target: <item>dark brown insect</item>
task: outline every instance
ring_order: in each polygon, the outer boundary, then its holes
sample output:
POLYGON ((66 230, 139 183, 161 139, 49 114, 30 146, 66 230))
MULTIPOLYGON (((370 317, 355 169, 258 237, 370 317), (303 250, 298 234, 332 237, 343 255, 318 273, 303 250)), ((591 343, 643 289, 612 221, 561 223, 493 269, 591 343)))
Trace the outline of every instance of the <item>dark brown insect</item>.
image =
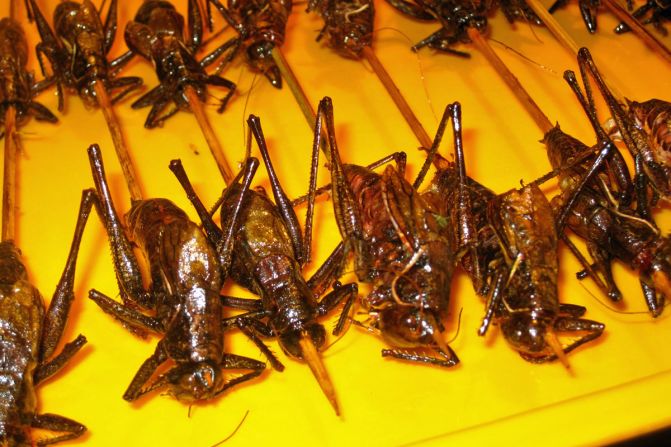
POLYGON ((316 40, 320 41, 325 37, 328 46, 334 49, 344 56, 356 59, 360 58, 363 48, 372 46, 375 7, 373 0, 309 0, 307 11, 319 13, 324 21, 324 26, 321 30, 316 40))
MULTIPOLYGON (((646 304, 654 317, 660 315, 664 307, 665 298, 671 291, 671 240, 661 235, 654 225, 640 217, 637 212, 622 205, 608 173, 603 171, 582 189, 567 220, 568 227, 586 241, 593 263, 585 261, 569 239, 564 239, 597 283, 612 300, 619 301, 623 296, 614 281, 611 270, 611 262, 616 259, 620 260, 638 273, 646 304), (605 284, 597 277, 597 273, 603 274, 605 284)), ((556 127, 547 133, 544 140, 552 166, 556 169, 570 165, 580 154, 590 152, 589 147, 556 127)), ((582 163, 561 171, 559 177, 562 193, 553 199, 555 210, 560 209, 574 192, 590 161, 588 159, 582 163)), ((587 98, 583 95, 574 73, 568 70, 564 76, 571 86, 586 112, 600 140, 612 144, 600 127, 587 79, 583 78, 586 89, 587 98)))
MULTIPOLYGON (((265 368, 265 364, 256 360, 223 352, 222 305, 219 294, 222 283, 222 270, 216 254, 199 227, 188 219, 185 213, 167 199, 153 199, 134 201, 127 217, 129 240, 114 208, 106 180, 99 148, 95 144, 89 148, 89 158, 100 204, 99 213, 108 233, 121 293, 126 303, 121 304, 95 290, 91 290, 89 296, 105 311, 124 323, 142 331, 150 331, 163 335, 154 352, 141 366, 123 396, 125 400, 132 401, 153 390, 168 387, 170 393, 181 401, 190 402, 212 399, 231 387, 260 375, 265 368), (151 284, 148 290, 144 289, 137 262, 131 247, 131 241, 141 249, 147 261, 151 275, 151 284), (224 369, 243 369, 252 371, 225 381, 224 369), (156 371, 170 359, 175 365, 150 382, 156 371), (155 316, 148 316, 138 310, 137 306, 155 311, 155 316)), ((248 164, 247 172, 255 168, 252 164, 248 164)))
POLYGON ((251 69, 262 74, 277 88, 282 88, 282 80, 280 71, 272 56, 272 52, 275 46, 281 46, 284 41, 287 21, 292 9, 292 0, 228 0, 228 9, 218 0, 209 0, 217 9, 228 24, 237 32, 238 36, 231 39, 222 46, 223 49, 231 48, 225 59, 216 71, 219 72, 240 53, 244 52, 247 63, 251 69))
MULTIPOLYGON (((484 335, 491 322, 495 321, 500 325, 504 338, 526 361, 545 362, 559 358, 565 363, 564 354, 600 336, 604 329, 604 324, 581 318, 585 311, 584 307, 559 303, 557 288, 558 267, 557 246, 557 232, 552 207, 535 183, 497 195, 465 174, 461 128, 460 103, 450 105, 455 139, 456 165, 438 157, 438 171, 430 189, 436 199, 442 197, 444 213, 457 223, 456 228, 449 229, 456 241, 461 264, 471 277, 476 291, 488 297, 485 315, 479 334, 484 335), (562 345, 557 334, 583 334, 566 345, 562 345)), ((593 177, 597 161, 588 172, 593 177)))
POLYGON ((63 110, 64 105, 63 94, 64 88, 76 91, 87 106, 96 107, 98 103, 94 87, 95 83, 102 83, 107 91, 118 91, 111 99, 114 103, 143 83, 139 77, 113 77, 110 71, 117 67, 118 62, 108 62, 107 56, 111 48, 116 32, 117 8, 117 0, 111 0, 104 26, 98 12, 90 0, 83 0, 81 4, 73 1, 63 1, 58 4, 54 12, 53 21, 53 32, 34 0, 29 0, 41 40, 35 48, 43 75, 47 72, 45 60, 49 63, 59 96, 58 110, 63 110))
MULTIPOLYGON (((584 23, 587 29, 591 33, 595 33, 597 30, 597 15, 601 5, 601 0, 578 0, 579 9, 584 23)), ((556 0, 549 8, 548 10, 551 14, 557 11, 557 10, 566 6, 568 0, 556 0)), ((627 1, 631 3, 631 0, 627 1)))
POLYGON ((218 111, 222 112, 237 87, 234 83, 218 75, 208 75, 204 69, 216 60, 221 50, 217 48, 199 62, 194 55, 201 45, 202 37, 202 16, 197 0, 188 0, 188 39, 184 35, 184 18, 176 10, 172 4, 162 0, 145 0, 136 14, 135 19, 126 26, 125 35, 126 42, 131 51, 142 56, 153 63, 160 83, 132 104, 133 109, 151 106, 151 110, 145 122, 145 127, 152 128, 160 125, 179 110, 190 110, 184 89, 188 86, 194 89, 203 103, 207 100, 207 85, 222 87, 230 90, 221 101, 218 111))
MULTIPOLYGON (((282 349, 288 356, 306 361, 335 410, 339 412, 334 389, 318 353, 326 345, 326 329, 316 320, 330 312, 345 299, 345 303, 336 330, 342 328, 357 291, 356 284, 336 284, 333 291, 321 299, 316 298, 327 288, 333 277, 329 275, 314 277, 305 282, 300 270, 309 261, 315 186, 313 180, 304 237, 301 233, 297 217, 275 174, 258 118, 250 115, 248 123, 262 154, 271 182, 275 204, 260 190, 249 190, 241 204, 240 228, 233 234, 235 258, 230 260, 230 276, 237 283, 257 294, 261 299, 226 298, 225 304, 249 312, 227 320, 230 325, 234 324, 253 339, 259 335, 277 338, 282 349)), ((180 164, 176 160, 171 166, 204 223, 204 227, 215 247, 222 247, 222 233, 212 221, 210 215, 197 197, 180 164)), ((231 211, 238 206, 235 198, 250 185, 234 183, 223 191, 221 207, 221 221, 224 228, 230 227, 231 211)), ((257 344, 264 350, 275 366, 278 363, 258 339, 257 344)), ((315 158, 312 171, 317 168, 315 158)))
POLYGON ((649 144, 658 159, 660 164, 667 167, 671 167, 671 103, 658 99, 651 99, 643 102, 631 101, 628 104, 629 115, 634 119, 636 126, 644 132, 648 137, 649 144))
MULTIPOLYGON (((667 0, 647 0, 644 4, 632 12, 632 16, 645 25, 652 24, 662 35, 666 36, 668 32, 664 26, 664 22, 671 20, 671 1, 667 0)), ((621 34, 630 31, 630 27, 622 21, 615 29, 616 33, 621 34)), ((628 6, 631 11, 631 0, 628 0, 628 6)))
POLYGON ((61 352, 55 355, 55 350, 62 336, 74 296, 74 285, 76 260, 87 217, 93 203, 93 192, 84 190, 73 240, 63 273, 47 311, 39 291, 28 281, 26 269, 21 259, 21 253, 11 240, 0 241, 0 445, 11 446, 47 445, 79 437, 87 430, 85 426, 71 419, 51 413, 38 414, 35 387, 59 371, 81 348, 87 341, 81 334, 64 346, 61 352), (32 427, 62 433, 45 439, 34 439, 31 433, 32 427))
POLYGON ((467 28, 474 28, 483 33, 487 30, 488 24, 487 16, 489 11, 489 5, 485 2, 470 3, 453 0, 441 1, 432 0, 427 2, 419 0, 412 1, 402 0, 387 0, 390 4, 401 12, 417 19, 436 21, 440 24, 440 28, 423 40, 412 46, 412 50, 416 51, 423 47, 427 46, 433 49, 462 57, 470 57, 469 53, 453 49, 455 45, 462 43, 472 43, 467 33, 467 28))
MULTIPOLYGON (((47 79, 39 82, 35 82, 33 75, 26 70, 28 51, 28 44, 23 30, 20 24, 11 18, 1 18, 0 23, 0 80, 0 120, 3 120, 8 107, 14 107, 17 115, 17 122, 20 126, 28 117, 33 116, 40 121, 57 122, 56 116, 42 104, 33 100, 36 94, 53 84, 53 80, 47 79)), ((0 133, 0 137, 4 134, 4 130, 0 133)))
POLYGON ((441 226, 447 225, 416 189, 421 177, 412 185, 403 178, 405 154, 398 153, 391 157, 396 160, 398 168, 389 165, 381 176, 368 168, 341 162, 335 137, 333 111, 331 99, 327 97, 320 102, 318 113, 320 119, 317 128, 321 129, 321 119, 325 121, 330 151, 330 161, 334 210, 343 241, 344 251, 340 255, 341 270, 348 256, 354 258, 354 269, 359 281, 371 284, 372 292, 362 299, 362 304, 369 316, 368 326, 379 334, 393 348, 382 350, 383 356, 450 367, 460 361, 444 339, 444 321, 448 313, 450 290, 455 254, 451 239, 442 235, 441 226))
POLYGON ((666 113, 659 111, 645 118, 652 118, 653 125, 657 117, 662 118, 662 126, 656 125, 652 133, 647 133, 647 127, 644 122, 641 126, 633 115, 614 97, 605 83, 589 52, 586 48, 580 48, 578 55, 578 61, 585 86, 589 89, 588 72, 596 83, 609 108, 612 117, 621 138, 634 159, 635 165, 635 176, 634 183, 637 195, 637 211, 640 216, 651 221, 650 212, 650 206, 654 205, 659 197, 667 198, 671 197, 671 165, 666 164, 668 158, 664 144, 665 134, 663 122, 666 113))

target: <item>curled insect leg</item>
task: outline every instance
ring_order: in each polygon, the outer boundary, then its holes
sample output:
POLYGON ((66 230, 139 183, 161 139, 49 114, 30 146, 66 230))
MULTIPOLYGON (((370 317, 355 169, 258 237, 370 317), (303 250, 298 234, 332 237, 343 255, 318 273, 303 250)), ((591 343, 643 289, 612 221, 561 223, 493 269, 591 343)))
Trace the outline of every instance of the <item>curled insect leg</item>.
MULTIPOLYGON (((665 300, 664 294, 657 292, 656 288, 648 284, 641 280, 640 283, 646 304, 652 316, 656 318, 661 314, 664 308, 665 300)), ((657 278, 652 279, 662 278, 663 273, 659 272, 654 272, 658 274, 657 278)), ((668 279, 665 279, 667 285, 668 287, 668 279)))
POLYGON ((39 365, 34 374, 34 382, 36 385, 49 378, 57 372, 86 344, 87 340, 83 335, 79 335, 73 341, 66 344, 58 355, 48 362, 43 364, 39 365))
MULTIPOLYGON (((593 340, 601 336, 605 328, 604 324, 596 321, 570 316, 561 316, 556 319, 553 330, 556 334, 563 333, 583 333, 586 334, 568 344, 560 347, 564 354, 567 354, 580 346, 593 340)), ((542 363, 555 360, 558 358, 557 354, 535 356, 523 353, 519 354, 526 360, 533 363, 542 363)))
POLYGON ((337 281, 334 286, 334 290, 325 296, 319 303, 316 310, 319 316, 324 316, 344 300, 345 303, 333 331, 333 335, 339 336, 343 331, 345 324, 349 318, 350 311, 358 292, 358 285, 355 283, 351 283, 343 285, 337 281))
POLYGON ((225 331, 231 328, 237 328, 251 341, 252 341, 268 360, 275 371, 283 371, 285 367, 276 356, 260 338, 260 336, 267 337, 274 337, 275 335, 271 328, 266 324, 259 320, 267 316, 267 311, 256 311, 243 314, 235 317, 224 319, 222 325, 225 331))
POLYGON ((78 422, 60 415, 45 413, 47 414, 38 414, 34 415, 30 423, 31 427, 56 432, 61 432, 64 434, 38 440, 35 443, 36 446, 43 446, 62 442, 80 437, 86 430, 85 426, 78 422))
POLYGON ((220 365, 222 369, 237 369, 252 370, 250 372, 234 378, 227 381, 223 388, 217 393, 217 395, 235 386, 257 377, 262 374, 266 367, 265 363, 250 358, 228 353, 224 353, 221 365, 220 365))
POLYGON ((164 346, 162 339, 157 345, 154 353, 141 365, 124 394, 123 399, 130 402, 153 390, 164 386, 165 380, 159 379, 147 388, 143 388, 161 364, 169 358, 164 346))

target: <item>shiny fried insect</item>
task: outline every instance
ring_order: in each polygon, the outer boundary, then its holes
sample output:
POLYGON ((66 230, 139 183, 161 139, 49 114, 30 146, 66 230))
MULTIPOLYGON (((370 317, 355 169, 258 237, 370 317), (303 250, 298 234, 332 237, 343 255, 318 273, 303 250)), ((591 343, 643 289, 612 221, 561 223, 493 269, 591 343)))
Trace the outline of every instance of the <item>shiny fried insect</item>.
MULTIPOLYGON (((568 227, 586 241, 588 250, 595 263, 586 262, 569 240, 564 239, 597 283, 613 301, 622 300, 622 295, 612 276, 611 265, 613 260, 620 260, 637 272, 647 306, 653 316, 659 316, 663 310, 666 297, 671 291, 671 239, 662 235, 654 225, 640 216, 636 211, 622 205, 617 199, 617 189, 613 187, 612 176, 603 170, 596 178, 582 189, 567 220, 568 227), (605 284, 596 276, 602 273, 605 284)), ((544 140, 553 169, 567 166, 581 154, 590 151, 586 145, 556 127, 547 133, 544 140)), ((596 131, 599 140, 609 142, 598 121, 588 82, 584 78, 587 98, 583 95, 574 73, 568 70, 564 76, 576 94, 596 131)), ((558 209, 565 205, 568 196, 572 195, 579 180, 587 169, 587 161, 560 172, 559 176, 562 193, 553 199, 553 206, 558 209)))
POLYGON ((364 47, 372 46, 373 32, 373 25, 375 10, 373 0, 311 0, 308 4, 307 12, 317 12, 324 19, 324 26, 321 30, 316 40, 319 41, 326 37, 327 45, 347 57, 359 60, 364 47))
MULTIPOLYGON (((100 205, 98 211, 105 225, 111 245, 119 285, 124 304, 119 303, 95 290, 91 290, 89 296, 105 311, 124 323, 140 331, 151 331, 162 335, 154 353, 142 364, 123 396, 125 400, 132 401, 151 391, 167 387, 170 393, 180 401, 189 402, 213 399, 231 387, 261 375, 266 364, 253 359, 223 352, 222 305, 219 294, 222 283, 222 270, 216 254, 199 227, 188 219, 185 213, 167 199, 151 199, 134 201, 126 219, 128 223, 128 238, 115 210, 105 176, 99 148, 94 145, 89 148, 89 158, 100 205), (132 250, 131 241, 139 246, 148 262, 151 279, 150 289, 145 290, 137 261, 132 250), (226 368, 252 371, 226 381, 223 373, 226 368), (158 369, 170 360, 175 365, 151 381, 158 369), (148 316, 138 311, 138 307, 155 311, 155 316, 148 316)), ((246 174, 256 167, 248 164, 246 174)))
MULTIPOLYGON (((585 311, 584 307, 559 303, 557 291, 558 262, 557 251, 557 230, 551 205, 535 183, 498 195, 467 176, 465 172, 461 131, 461 115, 459 102, 450 106, 453 125, 457 164, 450 163, 438 156, 436 164, 438 170, 429 190, 436 201, 442 200, 442 205, 437 205, 443 214, 450 216, 457 228, 450 228, 461 264, 471 277, 477 293, 488 296, 485 314, 479 333, 483 336, 493 320, 501 326, 503 337, 526 361, 543 362, 559 359, 565 362, 565 354, 600 336, 604 329, 604 324, 581 318, 585 311), (585 334, 563 346, 556 335, 563 333, 571 335, 578 333, 585 334)), ((577 187, 581 188, 598 167, 596 160, 577 187)))
MULTIPOLYGON (((296 215, 275 174, 258 118, 250 115, 248 123, 260 149, 270 178, 275 204, 260 190, 249 190, 244 201, 236 206, 235 197, 249 186, 235 183, 224 190, 221 207, 222 225, 229 226, 231 210, 241 205, 239 229, 233 234, 235 258, 229 260, 231 277, 238 283, 258 295, 261 299, 224 298, 225 305, 249 311, 239 316, 228 319, 226 324, 237 326, 254 340, 258 335, 277 338, 282 349, 288 356, 306 361, 335 410, 339 412, 335 391, 318 352, 326 346, 326 331, 317 319, 326 315, 344 300, 345 302, 336 330, 342 329, 357 290, 356 284, 343 285, 336 283, 334 290, 319 301, 317 299, 332 280, 332 275, 314 277, 307 281, 302 277, 301 268, 309 261, 314 195, 312 191, 304 237, 301 233, 296 215)), ((212 221, 210 215, 196 195, 179 162, 172 162, 171 168, 184 188, 202 220, 211 241, 219 252, 222 246, 222 232, 212 221)), ((269 357, 276 368, 282 367, 257 338, 256 343, 269 357)), ((314 192, 314 183, 310 187, 314 192)))
MULTIPOLYGON (((31 116, 40 121, 57 122, 56 116, 42 104, 33 100, 36 94, 53 84, 53 79, 46 79, 39 82, 35 82, 33 75, 26 70, 28 51, 28 45, 24 31, 18 22, 10 18, 1 18, 0 24, 0 120, 4 119, 7 108, 14 107, 16 111, 17 124, 20 125, 31 116)), ((0 135, 4 135, 4 128, 0 135)))
POLYGON ((190 109, 184 90, 188 86, 194 89, 202 102, 207 100, 207 85, 223 87, 229 90, 225 97, 221 100, 218 111, 222 112, 235 91, 236 84, 218 75, 209 75, 204 71, 205 67, 214 62, 221 53, 219 48, 197 61, 194 55, 201 45, 202 37, 202 16, 197 0, 189 0, 188 5, 189 36, 186 41, 184 37, 184 18, 176 10, 172 4, 162 0, 145 0, 136 15, 134 20, 126 26, 125 40, 132 52, 140 55, 153 63, 160 83, 132 104, 134 109, 152 106, 151 110, 145 122, 145 127, 150 128, 158 126, 181 109, 186 110, 190 109))
POLYGON ((244 52, 247 63, 252 70, 263 74, 275 88, 282 88, 282 79, 279 68, 272 57, 273 47, 282 45, 284 41, 287 21, 292 9, 292 0, 228 0, 228 9, 218 0, 207 0, 215 6, 228 24, 237 32, 238 36, 231 39, 222 46, 223 50, 230 49, 224 60, 216 71, 220 73, 239 53, 244 52))
POLYGON ((62 336, 74 296, 74 285, 76 260, 87 217, 93 203, 94 193, 89 190, 83 193, 74 237, 62 276, 47 310, 39 291, 28 281, 26 269, 21 259, 21 253, 12 240, 0 241, 0 445, 10 446, 48 445, 80 437, 87 430, 84 425, 63 416, 48 413, 38 414, 35 387, 59 371, 86 343, 86 338, 80 335, 64 346, 61 352, 55 355, 55 350, 62 336), (34 439, 31 433, 32 428, 62 433, 48 438, 34 439))
POLYGON ((484 2, 472 3, 455 1, 457 0, 437 1, 433 0, 429 2, 400 0, 387 0, 390 4, 401 12, 421 20, 430 20, 437 21, 441 27, 429 36, 413 46, 411 50, 416 51, 423 47, 427 46, 433 49, 462 57, 471 57, 468 53, 451 48, 460 43, 472 43, 467 33, 467 28, 474 28, 484 34, 488 26, 487 16, 488 12, 488 5, 484 2))
POLYGON ((441 229, 446 223, 416 189, 421 177, 412 185, 403 178, 405 153, 394 154, 398 169, 388 165, 382 176, 365 167, 342 163, 335 138, 333 111, 331 99, 326 97, 319 104, 317 129, 321 129, 321 120, 325 120, 330 152, 330 161, 334 210, 343 241, 344 251, 337 251, 341 271, 349 255, 354 258, 354 270, 360 282, 372 284, 372 290, 361 302, 369 317, 368 326, 380 335, 392 348, 381 351, 384 356, 447 367, 455 366, 460 361, 444 339, 445 321, 449 308, 450 288, 455 256, 454 248, 449 237, 443 236, 441 229))
MULTIPOLYGON (((665 36, 669 33, 664 26, 664 22, 671 20, 671 1, 667 0, 647 0, 644 4, 632 12, 632 16, 640 21, 644 24, 652 24, 658 32, 665 36)), ((622 21, 615 29, 616 33, 621 34, 630 31, 630 27, 622 21)), ((628 4, 632 2, 629 0, 628 4)))
POLYGON ((83 0, 81 4, 69 0, 60 2, 55 9, 53 19, 54 30, 52 30, 34 0, 30 0, 31 6, 41 41, 35 48, 43 75, 47 73, 46 59, 57 87, 59 112, 64 109, 63 89, 75 90, 87 106, 96 107, 99 103, 95 90, 95 83, 102 83, 107 91, 118 91, 112 98, 112 102, 116 102, 143 83, 139 77, 113 77, 110 71, 117 67, 118 62, 106 60, 116 34, 117 0, 111 0, 104 26, 96 8, 90 0, 83 0))

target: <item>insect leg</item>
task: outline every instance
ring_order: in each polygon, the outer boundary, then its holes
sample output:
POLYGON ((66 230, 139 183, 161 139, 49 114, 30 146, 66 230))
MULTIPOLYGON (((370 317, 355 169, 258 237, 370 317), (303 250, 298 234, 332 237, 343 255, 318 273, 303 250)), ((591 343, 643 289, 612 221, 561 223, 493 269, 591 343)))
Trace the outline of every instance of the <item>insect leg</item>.
POLYGON ((74 284, 77 258, 82 237, 95 197, 95 191, 88 189, 82 192, 81 200, 73 238, 65 266, 47 311, 43 328, 39 362, 43 362, 52 355, 62 335, 74 298, 74 284))
POLYGON ((218 113, 222 113, 235 92, 237 85, 231 81, 220 76, 216 75, 211 75, 207 77, 206 83, 212 85, 226 88, 229 90, 225 96, 220 100, 220 104, 217 110, 218 113))
POLYGON ((114 206, 105 175, 101 152, 99 147, 95 144, 88 147, 88 154, 98 198, 96 209, 105 226, 111 248, 117 280, 124 303, 132 302, 147 308, 153 308, 156 300, 144 290, 141 274, 137 260, 114 206))
POLYGON ((80 335, 71 342, 66 344, 60 353, 50 361, 39 365, 34 374, 33 380, 36 385, 47 379, 57 372, 86 344, 87 340, 83 335, 80 335))
POLYGON ((319 316, 324 316, 333 309, 341 302, 345 299, 345 303, 335 327, 334 326, 333 334, 337 336, 343 331, 346 322, 349 316, 350 311, 358 292, 358 285, 355 283, 351 283, 343 285, 338 282, 334 285, 334 290, 325 296, 318 304, 316 311, 319 316))
POLYGON ((142 314, 132 307, 119 303, 105 295, 94 289, 89 290, 89 298, 95 302, 101 309, 126 325, 131 326, 126 328, 135 333, 135 329, 146 329, 155 332, 163 332, 163 327, 159 321, 151 317, 142 314))
POLYGON ((274 334, 271 328, 255 318, 244 317, 235 318, 235 325, 245 336, 251 340, 268 360, 273 368, 278 371, 283 371, 285 367, 278 359, 274 353, 263 342, 259 337, 260 334, 271 338, 274 334))
POLYGON ((221 365, 222 369, 243 369, 252 370, 252 372, 243 375, 230 380, 225 385, 217 394, 224 392, 224 391, 244 382, 259 376, 264 371, 266 366, 265 363, 250 358, 228 353, 224 353, 221 365))
POLYGON ((191 53, 195 54, 202 44, 203 30, 203 24, 202 15, 199 4, 197 0, 188 0, 188 28, 189 32, 188 43, 188 47, 191 53))
POLYGON ((159 101, 162 97, 166 96, 164 91, 164 87, 160 84, 153 88, 144 94, 138 99, 131 104, 131 108, 136 109, 143 108, 154 104, 159 101))
POLYGON ((662 312, 664 308, 665 300, 664 295, 660 293, 659 297, 654 287, 647 284, 644 281, 640 280, 640 283, 645 300, 648 308, 653 317, 658 317, 662 312))
POLYGON ((157 345, 155 351, 149 358, 145 360, 136 373, 129 386, 125 392, 124 391, 123 399, 130 402, 151 391, 163 385, 164 381, 159 379, 146 389, 141 388, 147 383, 158 367, 168 359, 168 355, 164 349, 163 340, 160 340, 157 345))
POLYGON ((247 121, 248 126, 256 141, 262 156, 271 185, 275 202, 279 212, 286 227, 293 246, 295 258, 301 266, 305 264, 305 249, 303 245, 303 239, 298 219, 289 199, 283 190, 272 164, 261 126, 259 118, 251 114, 247 121))
POLYGON ((55 436, 49 438, 37 440, 35 446, 44 446, 53 444, 77 438, 81 436, 86 431, 86 427, 78 422, 60 415, 52 414, 35 414, 30 422, 30 427, 58 432, 65 432, 64 434, 55 436))
POLYGON ((345 260, 344 243, 340 242, 324 263, 319 268, 307 282, 309 289, 317 296, 321 296, 334 280, 340 277, 345 266, 345 260))
MULTIPOLYGON (((184 190, 188 198, 201 220, 203 229, 212 245, 218 246, 223 237, 223 232, 217 226, 209 212, 205 207, 193 188, 180 160, 176 159, 171 161, 169 167, 178 180, 184 190)), ((237 183, 234 180, 233 184, 237 183)))
POLYGON ((106 19, 104 25, 103 32, 104 30, 104 37, 103 44, 104 54, 108 54, 111 49, 115 38, 117 27, 117 0, 111 0, 106 19))
POLYGON ((40 103, 33 101, 29 101, 28 107, 34 114, 36 120, 41 121, 45 121, 53 123, 57 122, 58 118, 46 107, 40 103))
POLYGON ((459 360, 453 350, 448 346, 449 353, 441 353, 447 358, 443 359, 440 359, 422 354, 417 354, 407 351, 388 349, 384 349, 381 351, 383 357, 390 357, 413 362, 431 364, 444 367, 452 367, 458 364, 459 360))
POLYGON ((122 99, 131 92, 138 88, 142 85, 143 81, 140 77, 131 76, 129 77, 123 77, 114 79, 109 82, 108 86, 110 90, 115 89, 122 88, 122 90, 116 94, 111 98, 111 103, 115 104, 122 99))

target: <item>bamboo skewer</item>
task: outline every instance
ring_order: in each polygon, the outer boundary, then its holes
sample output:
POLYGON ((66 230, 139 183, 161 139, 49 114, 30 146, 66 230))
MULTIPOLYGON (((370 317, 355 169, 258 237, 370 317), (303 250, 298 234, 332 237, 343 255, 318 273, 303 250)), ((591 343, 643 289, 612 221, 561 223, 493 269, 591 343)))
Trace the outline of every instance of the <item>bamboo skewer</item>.
POLYGON ((110 99, 105 87, 100 81, 95 81, 93 84, 98 103, 102 110, 111 135, 116 152, 118 160, 121 166, 124 176, 132 201, 142 200, 143 195, 137 179, 137 175, 134 168, 128 149, 127 149, 121 127, 112 107, 110 99))
POLYGON ((233 173, 222 148, 207 117, 206 113, 197 93, 193 87, 187 86, 184 91, 188 104, 195 116, 198 124, 205 138, 209 148, 214 158, 226 185, 230 185, 234 177, 233 173))
POLYGON ((273 59, 280 71, 282 77, 286 82, 290 89, 309 125, 313 127, 316 120, 316 113, 307 96, 283 54, 281 50, 278 46, 274 46, 271 53, 273 59))
POLYGON ((540 129, 545 134, 554 127, 551 122, 513 74, 493 50, 486 40, 476 28, 470 27, 467 30, 469 37, 478 49, 485 57, 494 68, 529 113, 540 129))
POLYGON ((671 50, 668 48, 637 20, 624 8, 615 0, 603 0, 607 8, 619 19, 626 23, 637 36, 653 51, 658 54, 668 62, 671 63, 671 50))
POLYGON ((14 107, 8 107, 6 111, 4 124, 5 130, 3 180, 2 221, 1 237, 2 241, 14 240, 16 234, 15 210, 16 204, 16 163, 18 149, 18 145, 16 129, 16 111, 14 107))
POLYGON ((427 133, 413 112, 388 73, 375 54, 371 47, 364 46, 362 52, 363 56, 370 64, 385 88, 422 146, 427 149, 432 146, 432 140, 427 133))

